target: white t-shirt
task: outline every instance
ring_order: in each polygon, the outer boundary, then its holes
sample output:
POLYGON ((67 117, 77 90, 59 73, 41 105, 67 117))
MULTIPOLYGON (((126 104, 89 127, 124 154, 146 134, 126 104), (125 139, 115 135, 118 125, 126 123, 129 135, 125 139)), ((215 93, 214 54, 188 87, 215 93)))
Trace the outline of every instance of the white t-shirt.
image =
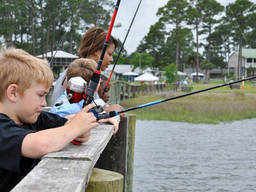
POLYGON ((57 80, 54 85, 54 88, 51 100, 52 105, 53 104, 55 104, 57 100, 60 96, 64 94, 65 89, 64 88, 62 85, 63 82, 66 76, 67 69, 62 72, 57 80))

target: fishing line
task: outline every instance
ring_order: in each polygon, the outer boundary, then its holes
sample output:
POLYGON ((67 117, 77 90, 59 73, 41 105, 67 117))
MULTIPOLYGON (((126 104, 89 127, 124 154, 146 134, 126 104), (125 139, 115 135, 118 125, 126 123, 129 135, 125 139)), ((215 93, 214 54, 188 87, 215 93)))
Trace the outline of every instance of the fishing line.
POLYGON ((243 79, 227 83, 218 85, 213 87, 208 88, 199 90, 192 92, 176 96, 168 98, 161 100, 156 101, 144 104, 126 109, 119 111, 112 111, 105 113, 101 114, 97 114, 95 115, 98 120, 103 119, 105 119, 113 117, 118 115, 122 113, 124 113, 135 110, 143 108, 154 105, 158 104, 172 100, 178 99, 184 97, 196 94, 219 88, 226 86, 230 86, 230 85, 245 81, 251 80, 256 78, 256 76, 251 76, 253 77, 250 77, 243 79))
POLYGON ((84 104, 84 106, 90 104, 93 100, 94 92, 95 92, 100 79, 101 71, 100 72, 101 67, 104 57, 108 44, 109 46, 109 42, 111 35, 111 34, 114 24, 115 20, 118 10, 120 4, 120 0, 118 0, 116 3, 115 8, 108 31, 102 50, 100 58, 98 62, 98 64, 96 70, 94 70, 94 72, 90 81, 89 84, 87 91, 86 98, 84 104))
POLYGON ((131 22, 125 37, 121 47, 116 58, 114 62, 114 64, 109 77, 107 81, 106 87, 107 85, 108 87, 111 78, 112 76, 112 74, 119 59, 121 53, 124 47, 124 45, 128 36, 129 33, 134 21, 136 16, 137 16, 137 13, 141 4, 142 0, 140 0, 140 1, 137 7, 134 15, 131 22))

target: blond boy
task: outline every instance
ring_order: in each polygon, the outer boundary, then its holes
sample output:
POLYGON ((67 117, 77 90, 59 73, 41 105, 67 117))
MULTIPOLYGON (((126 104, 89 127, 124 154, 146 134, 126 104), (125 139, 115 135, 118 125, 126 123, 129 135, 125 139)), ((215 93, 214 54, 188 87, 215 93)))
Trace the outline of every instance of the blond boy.
POLYGON ((45 97, 48 92, 53 80, 53 74, 46 61, 34 57, 22 50, 13 48, 9 48, 0 50, 0 141, 0 192, 10 191, 40 160, 40 158, 49 153, 57 151, 63 148, 74 139, 84 142, 88 140, 88 136, 91 129, 99 125, 93 114, 87 111, 94 106, 90 104, 79 112, 67 123, 67 119, 54 114, 42 111, 46 104, 45 97))

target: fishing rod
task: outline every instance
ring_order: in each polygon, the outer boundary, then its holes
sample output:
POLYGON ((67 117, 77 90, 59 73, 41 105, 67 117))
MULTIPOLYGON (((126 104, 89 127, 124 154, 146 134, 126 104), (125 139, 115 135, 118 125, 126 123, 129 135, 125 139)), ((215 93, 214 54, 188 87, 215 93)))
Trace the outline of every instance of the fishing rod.
POLYGON ((120 0, 117 0, 115 7, 115 8, 108 31, 102 50, 100 58, 98 62, 97 68, 94 71, 91 79, 88 86, 86 97, 84 104, 83 104, 84 106, 90 104, 93 100, 94 93, 98 85, 100 79, 101 71, 100 72, 101 67, 104 57, 107 47, 109 44, 110 39, 112 30, 114 25, 115 20, 118 10, 120 4, 120 0))
POLYGON ((184 97, 200 93, 219 88, 226 86, 230 86, 230 85, 245 81, 251 80, 256 78, 256 76, 251 76, 253 77, 250 77, 243 79, 227 83, 218 85, 213 87, 208 88, 199 90, 192 92, 176 96, 168 98, 161 100, 156 101, 144 104, 126 109, 119 111, 112 111, 101 114, 94 113, 94 114, 97 119, 97 120, 110 118, 118 115, 122 113, 126 113, 126 112, 135 110, 143 108, 157 104, 184 97))
POLYGON ((116 58, 114 62, 114 64, 109 77, 106 84, 106 89, 109 85, 109 83, 112 76, 112 74, 119 59, 121 53, 124 47, 124 45, 128 36, 129 33, 134 21, 136 16, 137 16, 137 13, 141 4, 142 0, 140 0, 140 1, 137 7, 134 15, 131 22, 125 37, 121 47, 116 58))

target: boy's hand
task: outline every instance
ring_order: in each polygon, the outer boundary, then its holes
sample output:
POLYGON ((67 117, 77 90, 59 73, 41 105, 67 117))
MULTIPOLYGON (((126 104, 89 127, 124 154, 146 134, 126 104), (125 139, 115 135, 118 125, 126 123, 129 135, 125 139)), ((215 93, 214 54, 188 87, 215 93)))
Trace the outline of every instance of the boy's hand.
POLYGON ((107 119, 103 119, 99 120, 99 123, 109 123, 113 125, 114 127, 114 134, 118 133, 117 132, 119 127, 119 123, 115 117, 107 119))
POLYGON ((76 114, 71 114, 73 115, 68 115, 64 117, 67 119, 67 120, 65 124, 69 123, 73 118, 75 115, 76 114))
POLYGON ((75 141, 80 141, 78 142, 84 143, 88 141, 89 141, 91 133, 91 130, 89 130, 89 131, 82 135, 76 138, 75 137, 75 141))
POLYGON ((93 113, 88 111, 95 106, 94 104, 90 104, 86 106, 72 118, 71 122, 73 126, 84 128, 83 129, 82 135, 83 134, 93 128, 98 126, 99 124, 96 120, 96 119, 93 113))
MULTIPOLYGON (((113 111, 120 111, 124 109, 121 105, 117 104, 113 104, 115 105, 107 105, 105 109, 106 112, 113 111)), ((122 118, 126 115, 123 113, 121 113, 120 116, 122 118)))

